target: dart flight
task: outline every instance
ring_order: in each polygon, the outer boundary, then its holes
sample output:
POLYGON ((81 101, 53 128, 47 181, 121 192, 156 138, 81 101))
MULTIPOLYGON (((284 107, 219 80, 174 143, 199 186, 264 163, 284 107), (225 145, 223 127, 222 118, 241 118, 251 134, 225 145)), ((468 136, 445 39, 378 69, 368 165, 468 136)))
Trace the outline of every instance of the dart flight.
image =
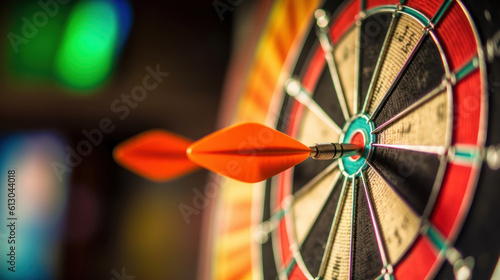
POLYGON ((294 166, 309 157, 311 149, 294 139, 283 133, 260 124, 254 123, 247 123, 226 128, 211 134, 192 144, 188 149, 187 153, 189 158, 194 162, 210 170, 228 177, 245 182, 258 182, 269 178, 289 168, 294 166))
POLYGON ((115 148, 113 154, 114 158, 118 163, 139 175, 154 181, 167 181, 184 175, 199 168, 196 164, 189 160, 186 154, 186 150, 192 142, 184 137, 162 130, 157 129, 144 132, 133 137, 122 143, 115 148))

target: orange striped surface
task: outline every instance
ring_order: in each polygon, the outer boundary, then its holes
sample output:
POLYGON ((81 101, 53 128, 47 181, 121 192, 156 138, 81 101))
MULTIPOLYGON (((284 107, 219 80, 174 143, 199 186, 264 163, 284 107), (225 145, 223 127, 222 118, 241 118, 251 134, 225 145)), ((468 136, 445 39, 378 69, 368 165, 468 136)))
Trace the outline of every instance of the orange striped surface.
MULTIPOLYGON (((318 6, 320 1, 282 0, 273 2, 266 26, 263 30, 251 64, 238 101, 233 123, 250 122, 264 123, 267 116, 273 92, 280 86, 279 78, 283 71, 290 71, 284 68, 286 59, 295 40, 302 40, 307 29, 314 11, 318 6)), ((216 227, 213 233, 211 272, 211 279, 257 279, 261 276, 252 273, 252 253, 256 253, 254 246, 258 246, 253 240, 251 209, 254 189, 252 185, 227 179, 221 187, 221 194, 218 199, 214 222, 216 227)))
POLYGON ((278 84, 278 79, 284 65, 286 58, 294 40, 298 37, 303 34, 319 1, 277 1, 272 8, 267 28, 265 29, 259 42, 252 67, 242 93, 242 98, 239 100, 237 113, 235 121, 240 122, 253 121, 264 122, 267 115, 269 104, 271 100, 272 94, 278 84))

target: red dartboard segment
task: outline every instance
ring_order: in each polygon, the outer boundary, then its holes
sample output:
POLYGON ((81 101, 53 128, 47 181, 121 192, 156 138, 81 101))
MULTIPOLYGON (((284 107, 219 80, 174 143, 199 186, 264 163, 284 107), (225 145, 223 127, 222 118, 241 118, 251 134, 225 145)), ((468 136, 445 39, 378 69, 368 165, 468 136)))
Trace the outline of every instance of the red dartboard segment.
MULTIPOLYGON (((479 125, 482 111, 485 108, 481 108, 483 87, 486 86, 481 83, 479 70, 476 70, 463 80, 453 87, 454 119, 453 128, 453 136, 452 140, 453 144, 467 144, 478 145, 479 125)), ((444 17, 436 28, 437 37, 443 47, 451 71, 456 71, 472 60, 477 54, 478 47, 476 41, 473 30, 467 17, 459 3, 453 2, 444 17)))
POLYGON ((360 1, 358 0, 349 2, 346 7, 341 14, 337 14, 338 18, 333 19, 331 20, 335 20, 335 24, 331 26, 330 35, 334 44, 338 42, 338 41, 347 30, 355 23, 356 17, 360 11, 360 1))
MULTIPOLYGON (((315 52, 311 59, 310 63, 304 76, 301 81, 302 85, 307 92, 311 94, 315 89, 316 85, 323 70, 326 65, 326 61, 324 57, 325 54, 322 48, 318 47, 315 52)), ((290 123, 295 124, 287 128, 286 133, 291 136, 295 138, 298 133, 299 125, 301 120, 304 109, 304 105, 298 102, 295 102, 292 109, 290 123)))
POLYGON ((314 89, 323 70, 326 64, 325 58, 325 54, 322 48, 317 48, 317 49, 312 57, 309 65, 304 76, 301 81, 303 86, 307 91, 311 93, 314 89))
MULTIPOLYGON (((286 264, 289 264, 292 260, 293 256, 290 247, 290 242, 288 234, 287 225, 287 220, 284 216, 280 221, 277 231, 279 238, 280 247, 281 251, 282 269, 286 269, 286 264)), ((285 200, 291 192, 291 183, 290 176, 284 176, 284 174, 291 174, 291 170, 287 170, 278 175, 278 184, 280 187, 277 196, 276 205, 279 207, 274 211, 285 211, 285 216, 291 214, 287 211, 291 211, 291 209, 286 209, 285 200)))
POLYGON ((383 5, 396 5, 400 3, 400 1, 398 0, 366 0, 366 10, 369 10, 375 7, 383 5))
POLYGON ((478 46, 476 44, 476 40, 472 29, 466 15, 458 3, 454 1, 448 11, 441 20, 441 21, 435 29, 439 40, 442 45, 448 61, 451 71, 455 71, 471 60, 477 53, 478 46))
POLYGON ((443 181, 439 195, 432 213, 430 217, 430 220, 435 227, 439 230, 444 237, 448 238, 458 218, 460 209, 463 205, 463 201, 466 196, 467 189, 469 185, 469 180, 472 168, 470 167, 450 163, 447 167, 446 174, 443 181))
POLYGON ((475 71, 458 83, 453 89, 454 104, 453 108, 454 114, 453 144, 467 144, 474 145, 478 144, 479 127, 482 108, 481 107, 482 102, 481 87, 485 85, 477 86, 481 84, 479 70, 475 70, 475 71))
POLYGON ((289 279, 298 280, 307 280, 307 278, 304 274, 303 272, 297 264, 295 264, 295 265, 291 271, 289 277, 289 279))
MULTIPOLYGON (((292 116, 290 119, 290 121, 294 123, 298 120, 300 120, 304 111, 304 107, 301 103, 297 102, 295 102, 292 109, 292 116)), ((298 127, 290 127, 284 132, 289 135, 293 137, 298 134, 298 127)))
POLYGON ((438 256, 432 245, 425 237, 419 236, 416 240, 412 247, 406 255, 394 269, 394 275, 396 279, 416 280, 425 279, 428 273, 431 269, 438 256))
POLYGON ((286 219, 282 219, 280 222, 279 228, 279 232, 281 248, 281 255, 283 263, 283 269, 287 267, 285 266, 290 263, 292 261, 293 257, 292 253, 290 249, 290 241, 288 237, 288 233, 287 228, 286 219))
POLYGON ((438 1, 418 0, 409 0, 405 2, 405 5, 407 5, 423 13, 426 17, 431 18, 434 16, 443 2, 444 1, 438 1))

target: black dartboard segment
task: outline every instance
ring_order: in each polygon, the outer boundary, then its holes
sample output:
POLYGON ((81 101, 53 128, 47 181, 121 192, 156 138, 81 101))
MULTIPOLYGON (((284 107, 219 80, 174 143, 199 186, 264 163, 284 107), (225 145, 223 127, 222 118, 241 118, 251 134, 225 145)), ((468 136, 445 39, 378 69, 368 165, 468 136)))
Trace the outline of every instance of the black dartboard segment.
POLYGON ((365 99, 380 53, 384 41, 392 18, 392 13, 379 13, 367 18, 363 21, 361 26, 360 55, 360 79, 359 83, 360 105, 361 106, 365 99))
POLYGON ((294 170, 292 191, 295 193, 298 191, 314 178, 320 172, 328 167, 332 163, 329 161, 320 161, 309 158, 303 162, 296 166, 295 166, 294 170))
POLYGON ((342 188, 343 180, 339 180, 334 187, 332 192, 308 234, 300 248, 301 253, 306 266, 312 275, 316 275, 318 274, 323 254, 324 254, 329 235, 337 206, 338 205, 342 188))
MULTIPOLYGON (((262 256, 262 260, 261 264, 262 266, 264 279, 276 279, 278 274, 276 270, 276 264, 274 259, 273 248, 273 242, 272 235, 269 235, 267 242, 264 242, 261 247, 262 256)), ((271 208, 270 204, 271 198, 271 185, 270 181, 266 181, 266 188, 264 200, 265 204, 262 215, 263 220, 269 220, 271 216, 271 208)))
POLYGON ((290 107, 291 109, 291 104, 295 103, 294 102, 293 99, 289 96, 288 95, 284 95, 282 106, 280 110, 280 116, 277 121, 276 128, 278 130, 282 132, 286 133, 287 125, 289 125, 289 120, 291 116, 290 107))
POLYGON ((356 188, 357 190, 356 194, 354 236, 353 243, 354 241, 353 253, 354 257, 353 262, 353 275, 354 279, 374 279, 381 274, 381 267, 383 267, 373 225, 371 218, 365 190, 362 183, 358 180, 356 188))
POLYGON ((372 157, 370 161, 375 168, 382 176, 409 204, 413 208, 417 214, 422 215, 424 211, 431 193, 436 178, 440 163, 439 157, 436 155, 403 150, 393 149, 381 147, 374 147, 372 157))
POLYGON ((431 37, 428 34, 407 67, 383 106, 374 121, 376 126, 379 126, 421 98, 435 88, 439 86, 445 74, 443 63, 438 48, 431 37))
POLYGON ((341 127, 345 124, 345 120, 340 106, 332 79, 331 74, 328 68, 329 67, 325 67, 319 79, 318 83, 314 92, 313 97, 314 101, 320 105, 327 114, 335 123, 341 127))

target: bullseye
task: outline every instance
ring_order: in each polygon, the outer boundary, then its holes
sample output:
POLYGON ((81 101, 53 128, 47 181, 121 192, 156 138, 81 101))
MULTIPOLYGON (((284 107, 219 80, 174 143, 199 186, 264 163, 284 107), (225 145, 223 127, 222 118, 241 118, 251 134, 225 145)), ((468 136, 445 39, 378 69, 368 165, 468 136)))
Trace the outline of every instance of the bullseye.
POLYGON ((369 117, 365 115, 358 115, 345 124, 343 130, 344 132, 340 139, 340 143, 347 143, 362 147, 361 153, 350 157, 345 157, 340 160, 340 168, 346 176, 358 176, 362 170, 364 170, 367 166, 366 161, 370 154, 370 145, 375 142, 375 136, 372 132, 374 127, 373 123, 369 121, 369 117))
POLYGON ((365 140, 363 135, 361 132, 357 132, 351 137, 350 142, 350 143, 355 145, 358 146, 363 147, 359 155, 358 154, 351 157, 353 160, 357 160, 360 158, 360 154, 364 153, 365 140))

